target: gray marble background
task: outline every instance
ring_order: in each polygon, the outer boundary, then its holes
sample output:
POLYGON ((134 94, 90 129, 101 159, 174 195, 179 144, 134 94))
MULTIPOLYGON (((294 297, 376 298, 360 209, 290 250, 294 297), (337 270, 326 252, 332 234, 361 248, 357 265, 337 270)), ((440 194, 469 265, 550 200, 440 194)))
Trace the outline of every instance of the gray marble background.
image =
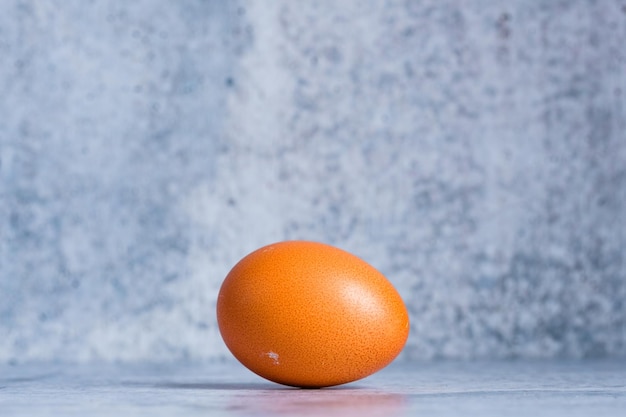
POLYGON ((0 362, 43 360, 211 360, 228 355, 216 328, 214 307, 221 280, 238 259, 261 245, 284 239, 313 239, 333 244, 357 254, 384 272, 404 297, 412 317, 412 332, 403 356, 410 359, 626 356, 626 2, 609 0, 421 1, 166 1, 5 0, 0 5, 0 362))

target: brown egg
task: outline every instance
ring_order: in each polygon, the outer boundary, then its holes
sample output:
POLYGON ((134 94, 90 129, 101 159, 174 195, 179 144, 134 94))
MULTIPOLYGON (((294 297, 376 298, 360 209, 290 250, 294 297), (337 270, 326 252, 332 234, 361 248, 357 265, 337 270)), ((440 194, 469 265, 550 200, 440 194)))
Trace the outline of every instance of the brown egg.
POLYGON ((244 257, 228 274, 221 287, 217 304, 217 315, 220 332, 227 346, 236 358, 250 370, 267 379, 282 384, 300 387, 323 387, 347 383, 367 376, 386 366, 400 353, 406 342, 409 331, 409 317, 401 297, 389 281, 376 269, 361 259, 345 251, 325 244, 305 241, 286 241, 263 247, 244 257))

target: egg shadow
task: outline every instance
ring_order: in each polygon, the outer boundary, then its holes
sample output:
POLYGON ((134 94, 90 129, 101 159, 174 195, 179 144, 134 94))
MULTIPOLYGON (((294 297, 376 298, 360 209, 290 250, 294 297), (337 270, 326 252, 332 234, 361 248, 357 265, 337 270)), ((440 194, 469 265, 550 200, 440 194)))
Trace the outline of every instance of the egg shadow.
POLYGON ((322 415, 329 417, 352 415, 358 415, 362 417, 375 416, 384 416, 401 414, 406 408, 408 399, 405 395, 356 384, 347 384, 316 389, 292 387, 270 382, 228 382, 196 381, 192 382, 170 381, 148 382, 131 381, 124 384, 128 387, 144 387, 169 390, 211 391, 224 391, 225 410, 238 414, 249 415, 264 414, 282 416, 317 416, 322 415))
POLYGON ((189 390, 285 390, 296 389, 296 388, 270 383, 265 383, 261 382, 257 383, 252 382, 248 383, 240 383, 234 382, 230 383, 220 382, 168 382, 163 382, 152 384, 146 384, 153 388, 155 388, 189 390))
POLYGON ((236 391, 245 390, 268 391, 328 391, 359 390, 366 388, 358 385, 344 385, 320 388, 303 388, 290 386, 269 382, 213 382, 209 381, 197 382, 182 382, 166 381, 154 383, 135 381, 127 381, 122 384, 128 387, 146 387, 162 389, 185 390, 227 390, 236 391))

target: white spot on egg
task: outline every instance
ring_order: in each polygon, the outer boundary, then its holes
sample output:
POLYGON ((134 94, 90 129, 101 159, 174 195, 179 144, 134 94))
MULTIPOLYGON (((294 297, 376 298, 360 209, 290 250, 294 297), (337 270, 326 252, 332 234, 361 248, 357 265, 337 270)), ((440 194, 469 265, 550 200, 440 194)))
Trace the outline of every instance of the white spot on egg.
POLYGON ((268 357, 273 360, 274 365, 279 365, 279 354, 272 351, 271 351, 264 354, 268 357))

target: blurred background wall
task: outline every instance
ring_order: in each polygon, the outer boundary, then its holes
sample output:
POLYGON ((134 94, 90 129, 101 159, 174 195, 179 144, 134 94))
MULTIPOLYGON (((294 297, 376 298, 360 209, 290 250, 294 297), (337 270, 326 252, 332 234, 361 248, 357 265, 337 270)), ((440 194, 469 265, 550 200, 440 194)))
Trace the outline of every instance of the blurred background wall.
POLYGON ((357 254, 386 274, 407 302, 413 325, 404 359, 626 356, 626 2, 609 0, 421 1, 200 1, 8 0, 0 2, 0 361, 59 360, 211 360, 228 356, 217 330, 214 311, 217 292, 226 273, 245 253, 283 238, 325 241, 357 254))

